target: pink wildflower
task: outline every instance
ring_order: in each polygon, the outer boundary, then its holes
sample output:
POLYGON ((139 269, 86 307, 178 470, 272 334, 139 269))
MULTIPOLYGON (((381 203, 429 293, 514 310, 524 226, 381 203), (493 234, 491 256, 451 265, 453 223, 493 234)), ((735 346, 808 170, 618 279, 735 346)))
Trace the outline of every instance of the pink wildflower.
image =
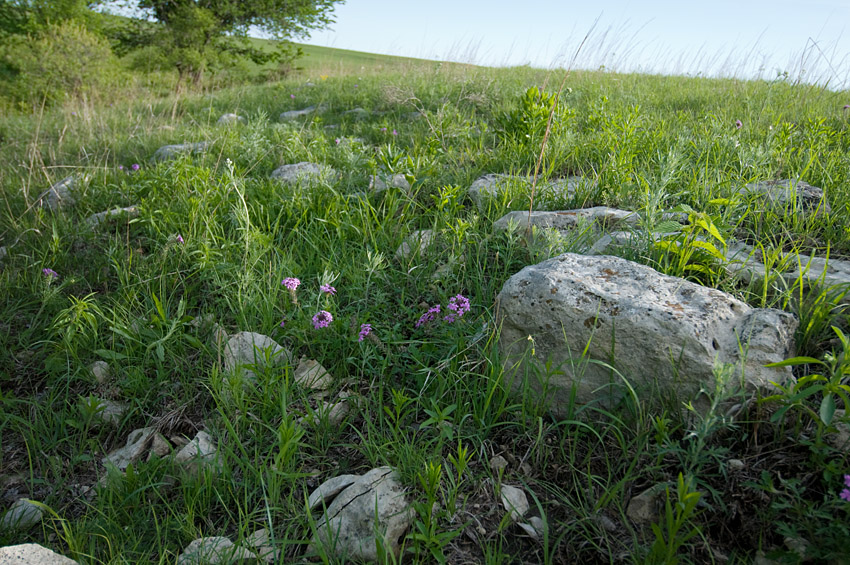
POLYGON ((323 310, 314 315, 312 319, 314 328, 317 329, 328 327, 333 320, 333 316, 328 312, 323 310))

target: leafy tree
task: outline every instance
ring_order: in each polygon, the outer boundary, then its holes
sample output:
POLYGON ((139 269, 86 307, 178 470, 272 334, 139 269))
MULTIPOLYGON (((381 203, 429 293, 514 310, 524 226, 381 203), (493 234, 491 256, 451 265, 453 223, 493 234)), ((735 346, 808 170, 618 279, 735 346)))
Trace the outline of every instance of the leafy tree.
POLYGON ((0 0, 0 37, 7 37, 13 35, 37 34, 45 30, 51 25, 57 25, 68 20, 76 20, 90 27, 95 24, 95 19, 90 9, 100 3, 100 0, 95 1, 85 0, 0 0))
POLYGON ((345 0, 127 0, 113 3, 139 8, 161 25, 154 28, 146 28, 147 39, 135 40, 137 44, 155 45, 163 52, 170 64, 178 70, 181 81, 189 76, 197 82, 207 66, 219 60, 222 54, 246 57, 258 63, 281 59, 287 52, 285 42, 276 53, 253 48, 246 39, 249 30, 259 30, 279 40, 308 36, 310 30, 323 28, 332 22, 332 11, 335 4, 345 0))

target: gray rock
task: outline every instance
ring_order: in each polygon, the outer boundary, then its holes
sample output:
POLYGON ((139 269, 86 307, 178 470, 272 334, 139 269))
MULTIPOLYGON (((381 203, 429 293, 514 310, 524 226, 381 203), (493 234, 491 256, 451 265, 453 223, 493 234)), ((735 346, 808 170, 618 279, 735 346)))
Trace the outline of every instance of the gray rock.
POLYGON ((245 545, 251 548, 261 560, 267 563, 276 563, 280 562, 280 550, 276 550, 270 542, 270 534, 268 530, 264 528, 255 531, 246 538, 245 545))
POLYGON ((0 547, 0 565, 77 565, 78 562, 36 544, 22 544, 12 546, 0 547))
POLYGON ((543 536, 545 530, 544 521, 539 517, 533 516, 528 519, 526 523, 518 522, 517 525, 527 533, 531 537, 534 539, 538 539, 543 536))
POLYGON ((293 374, 293 379, 302 387, 317 391, 324 391, 328 389, 332 386, 332 377, 321 364, 314 360, 309 360, 302 358, 299 363, 293 374))
POLYGON ((294 110, 288 111, 281 113, 279 119, 282 121, 294 119, 305 116, 309 115, 317 111, 317 107, 315 105, 299 110, 294 110))
POLYGON ((73 192, 78 189, 80 183, 89 181, 87 176, 71 175, 54 184, 38 197, 42 206, 54 211, 64 207, 73 206, 76 202, 73 192))
POLYGON ((188 143, 162 146, 156 151, 151 159, 151 162, 162 162, 174 159, 186 153, 199 154, 207 150, 210 145, 210 142, 205 142, 188 143))
POLYGON ((635 523, 642 526, 647 526, 658 521, 659 517, 659 512, 663 505, 663 498, 666 494, 667 484, 657 484, 648 488, 636 496, 632 497, 627 507, 626 514, 635 523))
POLYGON ((308 162, 298 162, 300 163, 284 165, 278 168, 271 173, 271 178, 288 184, 292 184, 300 182, 315 182, 327 177, 331 176, 334 172, 332 168, 327 166, 308 162))
POLYGON ((224 349, 224 361, 225 371, 234 372, 241 370, 244 378, 249 381, 256 381, 256 374, 245 365, 265 367, 267 362, 272 366, 281 366, 291 363, 291 353, 268 336, 252 332, 240 332, 230 337, 224 349))
POLYGON ((137 429, 130 433, 124 447, 115 450, 102 459, 104 465, 111 464, 116 466, 119 470, 124 471, 129 464, 140 461, 150 448, 156 433, 155 428, 151 427, 137 429))
MULTIPOLYGON (((468 194, 480 211, 485 210, 491 200, 501 197, 504 193, 531 196, 532 178, 528 177, 502 174, 487 174, 475 180, 468 189, 468 194)), ((586 182, 582 177, 575 176, 564 179, 545 181, 538 179, 535 191, 535 210, 548 209, 554 201, 573 197, 578 189, 586 182)))
POLYGON ((436 238, 433 230, 428 229, 415 231, 406 238, 395 253, 396 260, 400 262, 405 261, 417 256, 423 256, 434 242, 436 238))
POLYGON ((746 464, 742 460, 738 459, 728 459, 727 464, 729 469, 735 471, 741 471, 746 468, 746 464))
POLYGON ((125 403, 104 399, 97 399, 100 409, 95 416, 101 421, 109 424, 118 425, 121 421, 129 409, 129 405, 125 403))
POLYGON ((157 433, 152 440, 147 460, 151 460, 155 456, 163 458, 169 455, 172 451, 172 446, 168 440, 161 434, 157 433))
POLYGON ((345 111, 343 115, 356 120, 361 120, 366 119, 371 116, 371 112, 362 108, 358 107, 351 110, 345 111))
POLYGON ((561 232, 571 232, 578 228, 589 226, 597 230, 636 226, 640 219, 639 215, 634 212, 605 207, 593 207, 593 208, 559 211, 534 211, 529 215, 528 211, 513 211, 498 219, 492 226, 497 230, 504 230, 516 225, 520 230, 525 230, 527 225, 541 229, 555 229, 561 232))
POLYGON ((110 369, 108 363, 101 360, 93 362, 89 367, 89 370, 95 378, 99 385, 105 384, 110 378, 110 369))
POLYGON ((321 503, 326 505, 340 492, 358 481, 362 477, 359 475, 352 475, 341 475, 330 479, 324 482, 314 491, 308 496, 308 508, 313 511, 321 503))
POLYGON ((522 489, 508 485, 503 484, 500 489, 501 493, 500 498, 505 509, 509 514, 512 521, 518 521, 526 514, 529 509, 529 504, 526 495, 522 489))
POLYGON ((397 174, 388 179, 383 179, 379 176, 373 175, 370 176, 370 180, 369 191, 375 193, 380 193, 385 191, 390 187, 397 188, 409 193, 411 187, 405 175, 401 174, 397 174))
POLYGON ((845 409, 836 409, 830 427, 834 427, 835 431, 826 433, 823 439, 834 448, 841 450, 846 450, 850 449, 850 425, 845 419, 845 409))
POLYGON ((217 121, 217 125, 221 126, 224 125, 232 125, 246 122, 245 121, 245 118, 234 113, 226 113, 220 117, 217 121))
POLYGON ((0 532, 8 533, 15 530, 26 530, 40 523, 43 517, 44 510, 27 499, 22 498, 13 503, 12 505, 0 520, 0 532))
POLYGON ((497 455, 490 459, 489 466, 492 471, 496 473, 507 468, 508 462, 505 458, 500 455, 497 455))
POLYGON ((411 524, 413 514, 401 483, 395 471, 388 467, 379 467, 368 472, 338 494, 326 509, 322 517, 317 521, 316 532, 313 543, 320 543, 333 554, 343 559, 377 561, 376 533, 381 536, 383 548, 398 556, 400 549, 400 540, 411 524))
POLYGON ((178 558, 177 563, 181 565, 206 565, 231 564, 241 560, 256 560, 257 556, 246 549, 235 545, 227 537, 205 537, 194 540, 186 547, 178 558))
POLYGON ((96 228, 102 223, 115 219, 129 220, 138 217, 140 212, 136 206, 128 206, 130 207, 117 208, 97 213, 90 216, 86 219, 86 223, 92 228, 96 228))
POLYGON ((204 468, 208 468, 216 472, 220 471, 221 463, 219 456, 218 458, 216 444, 206 431, 198 431, 195 437, 188 443, 179 450, 175 456, 175 461, 183 465, 186 470, 191 473, 196 473, 204 468))
POLYGON ((766 204, 785 211, 794 205, 799 213, 814 213, 818 215, 831 212, 830 206, 826 200, 822 189, 796 179, 784 179, 780 180, 770 180, 751 183, 738 190, 739 194, 757 196, 759 203, 766 204))
POLYGON ((501 327, 500 347, 509 379, 520 389, 525 384, 551 403, 554 412, 568 405, 571 388, 576 385, 577 401, 585 403, 600 399, 607 406, 619 400, 621 377, 642 394, 649 388, 677 394, 679 398, 695 398, 702 387, 715 390, 715 363, 734 365, 746 388, 772 388, 772 382, 783 382, 792 376, 789 368, 767 368, 763 365, 791 357, 796 319, 791 315, 775 309, 754 309, 723 292, 659 273, 648 267, 612 256, 589 257, 568 253, 521 270, 507 281, 495 301, 501 327), (608 362, 619 372, 612 378, 608 362), (543 374, 548 378, 545 388, 540 381, 543 374), (740 348, 746 349, 746 359, 742 359, 740 348), (587 359, 580 358, 587 346, 587 359))

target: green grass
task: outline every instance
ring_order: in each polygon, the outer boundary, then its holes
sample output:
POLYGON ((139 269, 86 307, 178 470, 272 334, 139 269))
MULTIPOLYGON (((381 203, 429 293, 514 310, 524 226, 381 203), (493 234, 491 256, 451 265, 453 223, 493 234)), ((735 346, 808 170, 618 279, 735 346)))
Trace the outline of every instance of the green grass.
MULTIPOLYGON (((493 301, 505 281, 522 267, 580 247, 583 242, 544 237, 526 245, 517 234, 492 231, 492 223, 508 211, 528 209, 529 194, 514 190, 480 213, 466 195, 468 184, 485 172, 530 172, 540 151, 545 123, 522 124, 519 99, 528 87, 558 84, 562 76, 529 69, 492 69, 400 61, 311 47, 305 73, 277 82, 172 98, 126 96, 113 104, 78 101, 34 115, 7 115, 0 119, 0 244, 8 249, 0 269, 0 509, 22 496, 42 501, 56 514, 26 533, 0 533, 0 544, 39 542, 84 563, 173 563, 184 546, 200 535, 223 535, 238 543, 260 526, 270 528, 286 562, 306 562, 311 524, 304 511, 304 495, 325 479, 389 464, 398 470, 418 508, 418 524, 406 542, 402 562, 567 563, 654 562, 750 562, 759 549, 796 563, 785 537, 808 540, 814 560, 840 560, 849 540, 848 504, 837 498, 850 467, 847 452, 832 448, 805 404, 816 411, 820 397, 749 404, 733 422, 718 409, 698 417, 682 415, 681 399, 638 397, 613 410, 576 404, 567 418, 554 418, 534 398, 507 390, 499 358, 493 301), (292 367, 259 370, 256 384, 244 387, 223 372, 214 340, 191 322, 207 315, 227 330, 265 333, 301 356, 319 361, 334 376, 333 392, 352 391, 363 398, 340 425, 297 423, 315 408, 314 401, 292 381, 292 367), (188 475, 167 458, 140 462, 128 473, 105 473, 99 459, 124 443, 130 431, 152 424, 170 438, 206 428, 218 443, 224 466, 220 474, 188 475), (490 479, 524 487, 547 531, 534 542, 507 522, 490 479), (656 483, 669 485, 670 508, 658 511, 660 539, 625 516, 629 499, 656 483), (340 173, 312 187, 284 187, 268 178, 277 166, 304 161, 325 163, 340 173), (74 207, 52 214, 35 204, 40 192, 72 172, 90 175, 74 207), (455 323, 413 327, 427 308, 460 293, 470 299, 473 310, 455 323), (398 262, 393 255, 406 236, 418 229, 436 229, 442 243, 430 254, 398 262), (91 395, 127 402, 131 411, 115 426, 96 424, 82 402, 91 395), (161 144, 211 140, 207 153, 154 166, 148 159, 161 144), (82 220, 96 211, 137 204, 140 216, 90 231, 82 220), (362 197, 374 173, 408 175, 414 180, 410 196, 398 189, 362 197), (327 111, 282 124, 279 113, 315 104, 327 111), (97 359, 109 362, 113 378, 100 385, 86 368, 97 359), (332 326, 316 331, 309 320, 320 307, 333 313, 332 326), (297 307, 280 283, 285 276, 301 279, 297 307), (221 128, 214 123, 226 111, 244 115, 245 124, 221 128), (376 340, 357 341, 361 323, 371 323, 376 340), (489 468, 496 453, 509 461, 501 474, 489 468), (343 114, 356 106, 374 112, 364 120, 343 114), (319 295, 319 284, 333 278, 334 297, 319 295), (91 500, 79 492, 107 475, 91 500), (359 75, 349 71, 367 63, 387 65, 359 75), (771 417, 784 402, 792 404, 782 419, 771 417)), ((850 257, 850 138, 842 93, 781 83, 574 72, 568 79, 544 153, 543 176, 584 175, 594 181, 585 192, 559 203, 564 209, 603 204, 645 212, 650 219, 683 203, 703 213, 727 236, 772 248, 829 251, 832 258, 850 257), (825 190, 833 213, 810 221, 771 213, 753 201, 714 204, 748 181, 797 176, 825 190)), ((839 347, 829 326, 846 327, 846 315, 827 291, 739 284, 708 261, 712 275, 698 279, 758 306, 783 307, 801 316, 798 354, 820 356, 839 347)), ((647 241, 622 253, 659 269, 672 269, 675 263, 647 241)))

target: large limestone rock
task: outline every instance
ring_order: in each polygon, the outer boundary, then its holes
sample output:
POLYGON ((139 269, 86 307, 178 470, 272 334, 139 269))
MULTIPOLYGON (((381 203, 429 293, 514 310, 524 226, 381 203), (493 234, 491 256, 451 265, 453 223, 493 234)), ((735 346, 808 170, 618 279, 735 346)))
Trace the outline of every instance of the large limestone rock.
POLYGON ((0 547, 0 565, 77 565, 76 561, 36 544, 22 544, 12 546, 0 547))
MULTIPOLYGON (((530 177, 501 174, 487 174, 473 181, 468 190, 468 194, 479 210, 485 210, 491 200, 499 198, 505 193, 531 196, 532 181, 530 177)), ((574 176, 569 178, 546 181, 538 179, 535 191, 535 209, 547 209, 554 200, 574 197, 578 188, 586 181, 581 177, 574 176)))
POLYGON ((210 144, 205 141, 202 142, 188 143, 162 146, 156 151, 151 159, 152 162, 159 162, 171 160, 176 158, 183 154, 189 153, 196 154, 200 154, 207 150, 210 144))
POLYGON ((283 165, 271 173, 271 178, 275 179, 287 184, 292 184, 300 182, 306 182, 317 181, 332 174, 333 170, 329 166, 306 162, 298 162, 300 163, 283 165))
POLYGON ((790 368, 767 368, 763 365, 792 356, 793 334, 798 322, 792 315, 773 309, 755 309, 723 292, 659 273, 648 267, 612 256, 590 257, 568 253, 521 270, 506 282, 496 300, 501 331, 500 346, 508 376, 518 388, 527 382, 532 390, 552 401, 550 408, 557 413, 569 402, 571 388, 576 385, 577 401, 585 403, 598 399, 610 405, 623 394, 622 380, 604 364, 611 364, 634 389, 657 389, 663 396, 675 392, 680 400, 693 399, 702 387, 714 389, 714 363, 733 364, 738 377, 743 369, 746 388, 770 387, 771 381, 782 382, 791 376, 790 368), (530 372, 528 362, 539 370, 530 372), (586 360, 580 357, 587 346, 586 360))
POLYGON ((752 195, 757 197, 759 202, 766 204, 783 211, 793 207, 800 213, 815 213, 819 214, 830 213, 831 209, 825 198, 823 190, 800 180, 790 179, 770 180, 751 183, 742 188, 738 192, 745 195, 752 195))
POLYGON ((395 471, 388 467, 379 467, 351 481, 352 476, 345 476, 342 480, 332 479, 333 484, 323 484, 309 498, 311 509, 326 507, 323 516, 317 521, 315 543, 320 543, 331 552, 343 559, 376 561, 378 557, 376 545, 376 533, 382 537, 382 546, 397 556, 400 550, 400 540, 410 525, 413 514, 401 483, 395 471))
POLYGON ((639 215, 634 212, 601 206, 592 208, 557 211, 532 211, 530 215, 528 211, 516 211, 510 212, 493 223, 494 230, 504 230, 516 225, 520 230, 525 230, 528 225, 541 229, 554 229, 560 232, 571 232, 576 229, 587 226, 597 230, 616 228, 622 229, 636 226, 640 219, 639 215))
POLYGON ((265 366, 267 361, 273 366, 284 365, 291 362, 291 354, 287 349, 281 346, 270 337, 255 332, 240 332, 230 337, 225 347, 224 354, 224 363, 226 372, 234 372, 240 369, 244 371, 243 375, 248 380, 256 380, 256 375, 251 369, 244 366, 265 366))

